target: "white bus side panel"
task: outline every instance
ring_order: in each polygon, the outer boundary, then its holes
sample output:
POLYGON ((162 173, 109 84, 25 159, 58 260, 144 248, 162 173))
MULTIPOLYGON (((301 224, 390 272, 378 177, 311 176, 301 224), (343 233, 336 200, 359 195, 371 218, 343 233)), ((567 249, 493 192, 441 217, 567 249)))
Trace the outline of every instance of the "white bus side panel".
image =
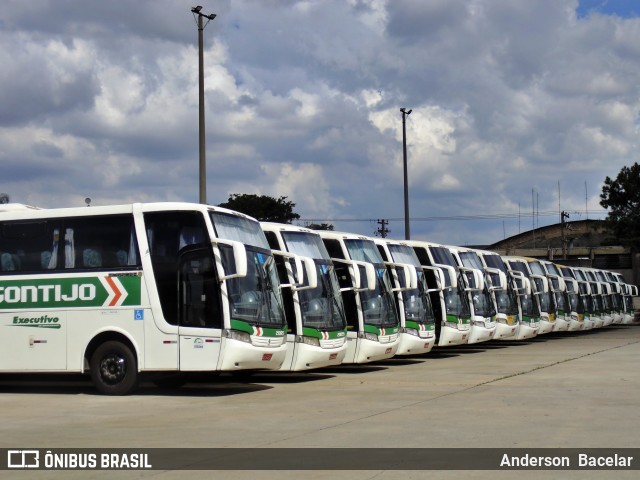
MULTIPOLYGON (((67 312, 68 337, 67 362, 69 371, 83 371, 84 357, 88 346, 95 337, 105 332, 115 332, 128 339, 134 346, 134 354, 139 358, 144 348, 144 327, 142 322, 136 319, 138 309, 130 308, 113 308, 109 309, 93 310, 76 309, 67 312)), ((140 360, 138 360, 141 369, 140 360)))
POLYGON ((43 371, 66 370, 67 366, 67 329, 66 312, 24 310, 26 311, 0 312, 0 350, 2 357, 0 364, 0 371, 22 371, 26 370, 43 371))
POLYGON ((212 329, 188 327, 180 327, 179 354, 181 371, 216 371, 221 349, 221 329, 212 329))

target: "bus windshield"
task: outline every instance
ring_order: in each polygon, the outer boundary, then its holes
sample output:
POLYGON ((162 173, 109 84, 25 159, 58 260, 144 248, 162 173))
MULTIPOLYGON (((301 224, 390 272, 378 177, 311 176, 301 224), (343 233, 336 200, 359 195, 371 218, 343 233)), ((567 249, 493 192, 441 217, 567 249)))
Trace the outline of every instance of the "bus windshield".
MULTIPOLYGON (((516 293, 513 289, 511 283, 507 282, 506 289, 496 290, 493 291, 495 297, 497 310, 500 313, 508 315, 518 315, 518 306, 516 293)), ((498 269, 507 275, 507 270, 501 258, 497 255, 485 254, 483 257, 488 267, 498 269)))
POLYGON ((249 246, 257 247, 268 251, 270 247, 262 230, 258 222, 247 218, 225 213, 211 211, 210 215, 217 237, 223 239, 237 241, 249 246))
POLYGON ((328 253, 319 235, 306 232, 281 232, 289 252, 313 258, 314 260, 318 282, 317 288, 298 291, 303 327, 315 328, 319 330, 340 330, 346 328, 346 322, 343 304, 339 289, 338 279, 328 253))
MULTIPOLYGON (((475 314, 484 317, 492 317, 496 312, 489 295, 488 289, 485 284, 483 291, 475 291, 471 293, 475 314)), ((459 252, 459 255, 464 267, 476 269, 482 272, 483 270, 483 265, 477 253, 475 252, 459 252)))
MULTIPOLYGON (((428 289, 424 273, 420 267, 420 263, 415 252, 411 247, 404 245, 389 244, 388 247, 394 262, 409 264, 416 267, 418 278, 418 289, 406 290, 402 292, 405 317, 406 320, 414 321, 420 323, 435 323, 435 318, 429 295, 426 293, 428 289)), ((401 283, 408 281, 404 277, 404 270, 398 270, 401 283)))
POLYGON ((399 322, 392 293, 389 273, 379 252, 373 241, 364 239, 346 239, 344 242, 351 259, 361 261, 372 263, 376 271, 376 285, 374 290, 367 290, 360 292, 360 300, 365 324, 373 325, 377 327, 390 327, 397 326, 399 322))
MULTIPOLYGON (((243 217, 217 212, 210 212, 210 216, 218 238, 237 241, 245 244, 247 259, 247 275, 239 278, 232 278, 226 281, 232 321, 242 321, 254 326, 281 327, 285 324, 282 295, 280 290, 275 263, 265 236, 258 222, 243 217)), ((231 247, 221 245, 220 250, 225 269, 233 263, 231 247)))
POLYGON ((320 236, 316 234, 305 232, 293 232, 285 231, 281 233, 287 247, 288 252, 303 256, 309 257, 315 259, 330 260, 330 257, 324 245, 320 236))

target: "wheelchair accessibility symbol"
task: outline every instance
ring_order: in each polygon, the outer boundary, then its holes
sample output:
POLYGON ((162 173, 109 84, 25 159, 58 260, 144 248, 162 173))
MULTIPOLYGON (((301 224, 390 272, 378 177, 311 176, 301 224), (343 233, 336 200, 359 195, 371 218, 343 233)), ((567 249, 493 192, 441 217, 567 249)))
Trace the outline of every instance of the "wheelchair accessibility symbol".
POLYGON ((134 320, 144 320, 144 310, 140 309, 136 309, 135 311, 134 309, 134 320))

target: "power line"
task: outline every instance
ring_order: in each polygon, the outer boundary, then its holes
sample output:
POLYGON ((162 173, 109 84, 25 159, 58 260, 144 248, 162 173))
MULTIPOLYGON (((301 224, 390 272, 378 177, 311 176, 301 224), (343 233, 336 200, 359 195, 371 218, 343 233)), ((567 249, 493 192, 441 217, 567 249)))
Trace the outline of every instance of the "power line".
MULTIPOLYGON (((446 216, 411 217, 411 221, 459 221, 482 220, 490 220, 516 218, 524 217, 553 216, 557 216, 557 212, 553 211, 537 211, 532 213, 504 213, 446 216)), ((366 218, 302 218, 298 221, 305 222, 339 222, 343 223, 354 222, 378 222, 378 219, 366 218)), ((607 215, 606 211, 595 210, 581 211, 568 211, 568 213, 574 213, 578 215, 584 214, 607 215)), ((404 221, 404 217, 386 218, 387 222, 394 221, 404 221)))

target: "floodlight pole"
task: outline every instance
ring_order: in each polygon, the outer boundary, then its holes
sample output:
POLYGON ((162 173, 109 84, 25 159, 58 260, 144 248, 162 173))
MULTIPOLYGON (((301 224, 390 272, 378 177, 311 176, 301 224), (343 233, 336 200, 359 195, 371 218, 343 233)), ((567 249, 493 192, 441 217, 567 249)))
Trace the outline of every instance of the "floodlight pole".
POLYGON ((202 7, 198 6, 191 8, 191 11, 197 19, 199 54, 199 201, 202 205, 207 203, 206 186, 206 163, 205 120, 204 83, 204 48, 203 31, 209 21, 214 19, 216 16, 215 14, 207 15, 201 13, 202 7), (207 23, 203 25, 203 18, 207 18, 207 23))
POLYGON ((405 239, 410 241, 410 224, 409 207, 408 184, 407 150, 406 141, 406 118, 412 111, 411 109, 407 111, 405 107, 400 109, 402 116, 403 138, 403 159, 404 181, 404 210, 405 232, 405 239))

